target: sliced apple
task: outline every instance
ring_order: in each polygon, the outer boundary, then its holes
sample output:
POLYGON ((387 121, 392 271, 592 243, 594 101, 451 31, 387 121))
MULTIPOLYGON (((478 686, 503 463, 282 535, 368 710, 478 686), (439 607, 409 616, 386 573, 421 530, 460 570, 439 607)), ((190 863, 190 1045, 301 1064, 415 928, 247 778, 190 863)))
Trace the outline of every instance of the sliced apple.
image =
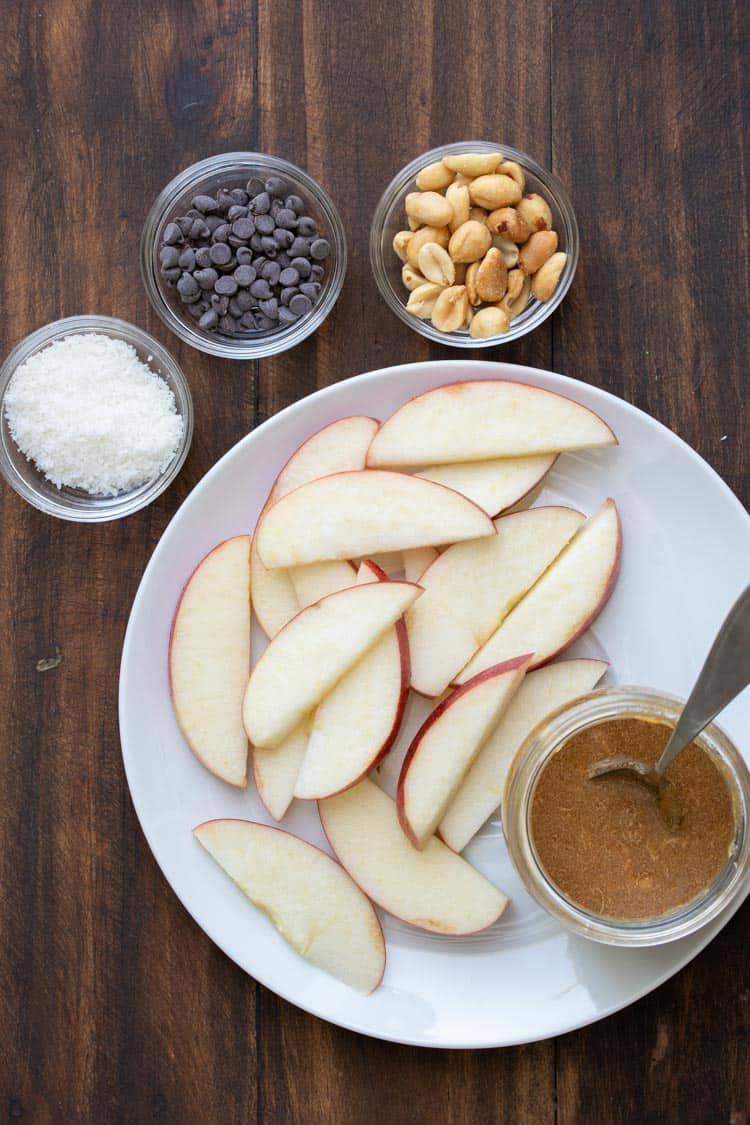
POLYGON ((226 540, 211 551, 197 567, 183 590, 172 625, 169 649, 169 673, 173 707, 180 728, 194 754, 215 775, 230 784, 241 787, 246 785, 248 739, 241 723, 241 703, 250 665, 249 536, 243 535, 226 540))
POLYGON ((435 547, 411 548, 402 552, 402 564, 406 581, 418 582, 420 577, 440 554, 435 547))
POLYGON ((379 985, 385 968, 385 946, 381 927, 372 905, 342 867, 324 852, 280 829, 248 821, 224 819, 205 822, 193 829, 195 837, 247 897, 269 917, 278 931, 293 949, 312 963, 357 990, 369 994, 379 985))
MULTIPOLYGON (((364 469, 367 449, 379 425, 377 421, 368 417, 352 416, 333 422, 308 438, 292 455, 277 477, 261 514, 288 492, 316 478, 338 472, 364 469)), ((290 577, 283 569, 268 571, 259 558, 254 540, 251 555, 251 586, 253 606, 257 619, 270 639, 302 608, 290 577)))
POLYGON ((483 461, 506 457, 520 457, 616 444, 616 437, 608 425, 592 411, 570 398, 525 383, 497 380, 457 382, 436 388, 406 402, 376 432, 367 455, 367 467, 423 466, 459 462, 483 461))
POLYGON ((508 904, 508 898, 483 876, 435 837, 431 838, 422 851, 415 849, 404 834, 399 824, 395 803, 374 783, 366 779, 353 788, 319 803, 321 822, 333 851, 354 880, 369 897, 386 911, 419 928, 441 934, 466 934, 483 930, 498 919, 508 904))
POLYGON ((286 495, 265 513, 257 529, 257 550, 266 567, 294 566, 324 559, 349 559, 387 551, 440 544, 495 534, 492 522, 482 510, 455 491, 414 476, 384 471, 361 471, 340 473, 315 480, 286 495))
POLYGON ((332 593, 355 584, 358 569, 351 562, 340 560, 328 560, 302 566, 290 568, 288 572, 294 588, 299 608, 304 608, 332 593))
POLYGON ((275 748, 326 695, 334 685, 400 617, 422 591, 414 584, 386 581, 349 587, 331 595, 303 610, 274 637, 251 673, 244 696, 242 711, 246 733, 255 747, 275 748))
POLYGON ((416 475, 450 487, 468 497, 494 518, 522 501, 539 484, 555 462, 557 454, 552 453, 533 456, 451 464, 430 467, 421 471, 416 475))
POLYGON ((423 848, 444 816, 466 773, 520 685, 531 657, 524 655, 487 670, 454 691, 430 714, 414 738, 405 756, 398 783, 397 810, 402 829, 417 848, 423 848))
POLYGON ((275 820, 280 821, 286 813, 293 798, 298 775, 306 751, 309 735, 309 721, 305 718, 277 747, 270 749, 254 747, 251 754, 254 778, 259 795, 267 810, 275 820))
POLYGON ((609 498, 602 507, 580 530, 561 554, 505 619, 456 679, 456 683, 465 683, 479 672, 517 653, 521 647, 534 653, 531 669, 543 665, 567 647, 586 630, 603 608, 612 592, 619 571, 622 541, 620 522, 615 502, 609 498))
MULTIPOLYGON (((318 707, 313 720, 309 741, 294 791, 296 797, 304 799, 322 798, 339 792, 355 784, 383 759, 398 733, 409 689, 409 652, 405 626, 402 618, 380 638, 335 686, 318 707)), ((358 571, 357 584, 388 580, 384 572, 370 562, 364 562, 358 571)))
POLYGON ((449 547, 419 579, 425 592, 406 616, 412 662, 412 688, 428 696, 440 695, 481 646, 492 634, 506 615, 559 554, 584 521, 584 514, 559 505, 530 509, 495 519, 497 536, 449 547))
POLYGON ((439 835, 454 851, 461 852, 501 803, 507 774, 516 753, 536 725, 559 707, 592 690, 609 666, 605 661, 586 659, 573 659, 546 666, 528 674, 466 774, 439 826, 439 835))

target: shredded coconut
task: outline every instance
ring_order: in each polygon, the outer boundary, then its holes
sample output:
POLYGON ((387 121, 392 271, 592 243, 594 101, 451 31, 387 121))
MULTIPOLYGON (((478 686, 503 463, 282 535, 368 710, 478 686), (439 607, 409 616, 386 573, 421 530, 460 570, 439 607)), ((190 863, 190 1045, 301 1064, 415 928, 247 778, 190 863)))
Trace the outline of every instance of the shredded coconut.
POLYGON ((132 345, 101 334, 76 334, 54 342, 25 361, 14 374, 5 396, 6 415, 11 435, 28 460, 32 461, 53 484, 110 496, 140 486, 161 474, 174 456, 183 432, 183 422, 176 408, 174 394, 163 379, 140 359, 132 345))

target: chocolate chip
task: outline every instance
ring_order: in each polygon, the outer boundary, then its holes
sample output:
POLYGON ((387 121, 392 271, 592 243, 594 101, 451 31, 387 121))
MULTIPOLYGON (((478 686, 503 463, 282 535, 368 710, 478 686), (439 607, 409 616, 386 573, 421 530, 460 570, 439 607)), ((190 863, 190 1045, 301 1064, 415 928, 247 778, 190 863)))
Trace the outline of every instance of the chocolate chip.
POLYGON ((240 200, 235 201, 233 192, 221 187, 216 195, 218 206, 221 211, 226 212, 231 205, 240 200))
POLYGON ((329 256, 330 250, 330 245, 326 239, 317 239, 311 243, 310 252, 312 258, 319 261, 325 260, 329 256))
POLYGON ((324 276, 325 271, 323 267, 319 265, 313 265, 310 276, 313 280, 320 281, 324 276))
POLYGON ((257 330, 257 326, 255 318, 252 313, 248 311, 249 312, 244 313, 240 321, 241 327, 246 330, 251 331, 257 330))
POLYGON ((276 259, 281 269, 287 268, 291 264, 291 260, 289 254, 283 251, 276 255, 276 259))
POLYGON ((265 264, 267 260, 265 256, 259 255, 253 258, 252 264, 255 269, 259 274, 265 264))
POLYGON ((225 265, 230 261, 232 256, 230 247, 225 243, 218 242, 212 245, 210 249, 210 257, 212 264, 220 266, 225 265))
POLYGON ((310 276, 312 268, 310 261, 305 257, 296 257, 292 259, 291 265, 298 273, 300 277, 304 279, 310 276))
POLYGON ((289 209, 295 213, 295 215, 299 216, 303 214, 305 207, 304 201, 302 200, 300 196, 294 194, 287 197, 285 201, 285 207, 289 209))
POLYGON ((255 229, 262 235, 271 235, 275 228, 275 223, 273 217, 268 214, 258 214, 255 220, 255 229))
POLYGON ((309 256, 310 246, 310 239, 302 237, 298 235, 293 241, 289 249, 290 256, 293 258, 298 257, 305 257, 309 256))
POLYGON ((227 223, 223 223, 212 232, 212 242, 226 242, 231 231, 231 226, 227 223))
POLYGON ((190 230, 190 236, 191 240, 196 241, 210 237, 210 231, 202 217, 194 220, 190 230))
POLYGON ((273 236, 274 240, 280 248, 287 249, 293 244, 294 236, 291 230, 278 228, 274 231, 273 236))
POLYGON ((182 271, 179 266, 168 269, 164 269, 163 266, 160 271, 162 277, 171 284, 173 284, 177 282, 181 276, 182 271))
POLYGON ((273 286, 279 283, 281 267, 276 261, 266 261, 261 270, 261 276, 273 286))
POLYGON ((242 311, 243 313, 249 311, 254 306, 255 300, 249 292, 245 289, 240 289, 234 299, 234 301, 242 311))
POLYGON ((232 297, 229 302, 229 307, 228 311, 230 315, 238 319, 241 317, 246 310, 241 307, 235 297, 232 297))
POLYGON ((271 297, 271 289, 267 281, 263 279, 258 279, 250 285, 250 293, 257 299, 261 299, 265 300, 271 297))
POLYGON ((316 300, 321 288, 320 282, 304 282, 299 287, 299 292, 308 297, 313 301, 316 300))
POLYGON ((227 212, 227 220, 232 223, 239 219, 248 216, 248 208, 245 206, 235 205, 237 204, 231 206, 227 212))
POLYGON ((279 315, 279 308, 277 299, 273 297, 267 300, 260 300, 258 307, 263 314, 273 320, 277 320, 279 315))
POLYGON ((264 183, 262 179, 255 177, 247 181, 246 188, 247 192, 250 197, 254 197, 262 193, 265 189, 264 183))
POLYGON ((279 228, 291 230, 297 226, 297 216, 291 209, 281 208, 276 217, 276 224, 279 228))
POLYGON ((211 265, 210 248, 206 246, 197 249, 195 255, 197 267, 206 268, 211 265))
POLYGON ((184 237, 188 236, 192 225, 193 219, 187 216, 176 218, 175 222, 184 237))
POLYGON ((250 247, 259 252, 262 248, 262 240, 263 236, 259 233, 256 232, 250 239, 250 247))
POLYGON ((286 287, 281 290, 280 300, 282 305, 287 306, 292 297, 294 297, 299 291, 296 286, 289 286, 291 287, 286 287))
POLYGON ((279 279, 279 283, 285 287, 297 286, 299 282, 300 278, 298 270, 291 266, 281 271, 279 279))
POLYGON ((270 210, 271 201, 269 194, 265 191, 255 195, 251 201, 250 206, 251 211, 256 215, 267 214, 270 210))
POLYGON ((272 176, 265 181, 265 190, 269 195, 283 198, 286 194, 289 186, 285 180, 280 177, 272 176))
POLYGON ((241 188, 233 188, 229 194, 233 202, 238 205, 247 206, 249 199, 248 192, 241 188))
POLYGON ((192 203, 193 208, 205 214, 217 211, 218 207, 217 200, 207 195, 198 195, 193 198, 192 203))
POLYGON ((216 294, 213 294, 210 299, 210 304, 217 312, 220 317, 226 314, 228 310, 229 298, 225 296, 220 296, 216 294))
POLYGON ((225 315, 220 318, 218 327, 220 332, 225 335, 232 335, 236 333, 237 329, 237 324, 236 319, 228 315, 225 315))
POLYGON ((177 289, 183 302, 187 303, 192 301, 197 297, 200 292, 199 285, 192 275, 184 271, 177 284, 177 289))
POLYGON ((211 234, 217 229, 223 225, 224 225, 224 217, 218 214, 213 214, 206 217, 205 222, 211 234))
POLYGON ((202 314, 205 310, 205 304, 201 301, 200 301, 187 305, 187 312, 195 319, 199 319, 202 314))
POLYGON ((163 235, 163 242, 168 245, 174 245, 183 241, 183 235, 181 229, 177 224, 172 222, 166 225, 163 235))
POLYGON ((283 307, 279 309, 279 323, 283 325, 288 325, 294 323, 297 319, 297 315, 288 307, 283 307))
POLYGON ((263 235, 261 240, 262 250, 265 256, 274 259, 278 253, 278 247, 274 239, 268 235, 263 235))
POLYGON ((203 313, 199 321, 199 327, 204 330, 209 331, 213 329, 217 326, 219 317, 215 309, 209 309, 203 313))
POLYGON ((298 317, 306 314, 311 311, 313 306, 310 298, 300 293, 291 299, 288 308, 298 317))
POLYGON ((304 216, 300 218, 299 217, 297 229, 299 235, 307 237, 317 235, 317 224, 310 216, 304 216))
POLYGON ((259 311, 255 316, 256 327, 260 330, 266 330, 275 329, 277 326, 276 322, 267 317, 259 311))
POLYGON ((244 287, 249 287, 256 278, 256 271, 251 265, 245 264, 241 264, 234 271, 233 276, 238 285, 244 287))
POLYGON ((247 247, 238 247, 236 253, 237 261, 239 265, 251 265, 254 256, 251 249, 247 247))
POLYGON ((237 292, 238 286, 237 282, 233 277, 223 276, 216 281, 214 287, 215 292, 223 296, 232 296, 237 292))
POLYGON ((169 245, 165 245, 160 251, 159 257, 161 266, 165 269, 171 269, 178 265, 180 254, 179 250, 175 246, 169 245))
POLYGON ((232 233, 238 238, 246 241, 254 235, 257 227, 257 222, 248 217, 241 217, 232 223, 232 233))
POLYGON ((197 269, 193 276, 202 290, 208 291, 212 289, 219 277, 218 273, 214 268, 197 269))
POLYGON ((195 267, 195 253, 193 249, 189 247, 185 247, 179 256, 178 264, 183 270, 192 271, 195 267))

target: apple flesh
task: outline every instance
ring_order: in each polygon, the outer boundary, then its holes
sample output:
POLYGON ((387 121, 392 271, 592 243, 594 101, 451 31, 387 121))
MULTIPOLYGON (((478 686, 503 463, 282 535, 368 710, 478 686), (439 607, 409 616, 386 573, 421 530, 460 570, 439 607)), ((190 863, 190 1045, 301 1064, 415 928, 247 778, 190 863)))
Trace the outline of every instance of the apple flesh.
POLYGON ((508 904, 507 897, 472 867, 435 837, 431 838, 422 851, 415 849, 401 830, 394 802, 372 781, 365 779, 352 789, 318 803, 324 831, 335 854, 363 892, 386 911, 416 927, 439 934, 468 934, 485 929, 499 918, 508 904))
POLYGON ((288 572, 294 588, 298 605, 302 609, 318 601, 323 597, 354 584, 357 576, 357 569, 351 562, 339 560, 328 560, 303 566, 290 568, 288 572))
POLYGON ((286 495, 265 513, 259 524, 256 535, 258 554, 266 567, 285 567, 314 562, 323 559, 350 559, 386 551, 441 544, 495 534, 494 526, 486 513, 457 492, 417 477, 385 471, 361 471, 339 473, 315 480, 286 495))
POLYGON ((411 548, 402 552, 402 563, 404 575, 406 581, 418 582, 420 578, 440 554, 435 547, 411 548))
POLYGON ((414 738, 406 754, 398 782, 397 809, 402 828, 416 848, 422 849, 432 836, 471 765, 519 687, 531 658, 525 655, 484 671, 450 694, 428 717, 414 738))
POLYGON ((246 733, 255 747, 275 748, 318 704, 337 682, 400 617, 422 591, 417 585, 388 581, 348 587, 304 609, 273 638, 250 675, 243 701, 242 712, 246 733))
POLYGON ((454 851, 461 852, 501 803, 506 779, 511 764, 517 752, 534 727, 559 707, 592 690, 608 668, 607 662, 588 659, 573 659, 551 664, 530 673, 525 678, 496 727, 484 744, 461 783, 439 825, 439 835, 454 851))
POLYGON ((291 804, 300 768, 306 752, 309 735, 309 721, 305 718, 278 746, 272 749, 253 747, 251 755, 254 779, 258 793, 264 805, 272 817, 277 821, 282 820, 291 804))
POLYGON ((241 703, 250 665, 249 536, 243 535, 226 540, 211 551, 196 568, 183 591, 175 613, 169 644, 169 672, 172 702, 177 721, 190 748, 203 765, 224 781, 241 788, 246 785, 248 743, 241 719, 241 703))
POLYGON ((523 648, 534 653, 530 670, 546 663, 576 640, 589 626, 604 607, 614 587, 619 570, 622 544, 620 520, 614 501, 610 499, 582 527, 563 551, 456 678, 456 682, 464 683, 484 669, 508 658, 523 648))
POLYGON ((552 453, 532 456, 450 464, 430 467, 421 471, 416 475, 450 487, 466 496, 483 509, 493 518, 520 503, 538 486, 554 464, 557 455, 552 453))
MULTIPOLYGON (((561 505, 534 508, 495 519, 496 536, 471 542, 455 544, 444 551, 419 579, 425 594, 408 610, 407 619, 412 668, 412 688, 427 696, 439 696, 495 630, 503 619, 565 547, 584 521, 584 514, 561 505)), ((517 652, 525 650, 522 637, 517 652)))
POLYGON ((502 380, 487 380, 448 384, 419 395, 403 405, 375 433, 367 455, 367 467, 374 468, 429 465, 490 460, 507 457, 521 457, 616 444, 616 438, 609 426, 592 411, 571 399, 535 386, 502 380))
MULTIPOLYGON (((341 791, 355 784, 383 759, 398 733, 409 689, 409 653, 405 626, 402 618, 380 638, 334 687, 318 706, 312 724, 309 740, 294 791, 296 797, 304 799, 323 798, 341 791)), ((383 571, 369 561, 360 566, 356 584, 388 580, 383 571)))
POLYGON ((360 992, 370 994, 381 982, 385 966, 385 946, 381 927, 372 905, 340 865, 319 849, 280 829, 248 821, 224 819, 205 822, 193 830, 196 838, 216 862, 254 904, 266 913, 280 934, 295 951, 315 965, 360 992))

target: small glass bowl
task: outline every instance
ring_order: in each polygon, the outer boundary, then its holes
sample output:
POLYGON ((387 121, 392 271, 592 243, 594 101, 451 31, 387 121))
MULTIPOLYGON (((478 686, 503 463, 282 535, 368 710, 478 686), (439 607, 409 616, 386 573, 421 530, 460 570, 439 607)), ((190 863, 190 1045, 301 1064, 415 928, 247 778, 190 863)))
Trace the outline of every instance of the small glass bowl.
POLYGON ((628 947, 653 946, 678 939, 696 931, 748 889, 750 868, 750 771, 737 749, 717 724, 711 723, 696 740, 722 772, 731 794, 735 816, 735 833, 725 868, 701 895, 674 911, 651 918, 628 921, 595 915, 572 903, 550 881, 536 855, 531 832, 531 807, 537 781, 544 766, 571 736, 588 727, 613 718, 640 717, 663 719, 674 726, 684 706, 684 701, 646 689, 634 687, 605 687, 559 708, 532 732, 516 754, 506 785, 502 808, 503 831, 512 861, 529 894, 560 923, 579 935, 603 943, 628 947))
POLYGON ((191 444, 193 429, 193 405, 189 388, 181 369, 166 349, 147 333, 127 322, 106 316, 84 315, 55 321, 30 334, 15 347, 0 368, 0 473, 14 490, 33 506, 50 515, 76 522, 105 522, 129 515, 147 506, 171 484, 183 465, 191 444), (181 441, 168 467, 160 476, 129 491, 110 497, 93 495, 78 489, 63 487, 59 489, 22 453, 11 436, 5 411, 5 394, 15 372, 29 357, 57 340, 84 333, 104 335, 124 341, 133 347, 141 360, 166 382, 174 394, 176 409, 184 421, 181 441))
POLYGON ((370 232, 370 262, 377 285, 384 300, 402 321, 415 331, 435 342, 461 348, 479 348, 496 347, 522 337, 546 320, 564 299, 573 279, 579 259, 579 233, 573 207, 560 181, 525 153, 505 145, 483 141, 462 141, 438 147, 423 154, 405 166, 389 184, 377 205, 370 232), (558 234, 558 250, 567 253, 567 261, 551 299, 542 303, 531 296, 524 312, 513 319, 507 333, 483 339, 472 338, 466 328, 450 333, 438 331, 429 320, 423 320, 406 311, 408 295, 401 278, 403 264, 392 248, 394 235, 407 227, 405 200, 407 194, 415 189, 415 177, 422 168, 450 154, 465 152, 492 152, 501 151, 505 157, 520 164, 526 176, 525 193, 538 192, 544 196, 551 208, 554 228, 558 234))
POLYGON ((150 301, 157 315, 182 341, 205 353, 232 359, 256 359, 281 353, 303 341, 323 323, 338 299, 346 273, 347 255, 344 228, 334 204, 323 188, 303 170, 283 159, 255 152, 230 152, 209 157, 190 166, 168 183, 153 203, 143 229, 140 252, 142 278, 150 301), (244 187, 249 179, 255 176, 265 180, 274 174, 286 179, 308 206, 308 212, 317 223, 321 237, 328 238, 331 250, 325 263, 326 269, 321 291, 312 310, 285 328, 258 331, 235 337, 202 330, 184 309, 175 288, 168 285, 161 276, 159 269, 160 238, 166 223, 190 208, 192 198, 199 194, 213 195, 220 187, 244 187))

